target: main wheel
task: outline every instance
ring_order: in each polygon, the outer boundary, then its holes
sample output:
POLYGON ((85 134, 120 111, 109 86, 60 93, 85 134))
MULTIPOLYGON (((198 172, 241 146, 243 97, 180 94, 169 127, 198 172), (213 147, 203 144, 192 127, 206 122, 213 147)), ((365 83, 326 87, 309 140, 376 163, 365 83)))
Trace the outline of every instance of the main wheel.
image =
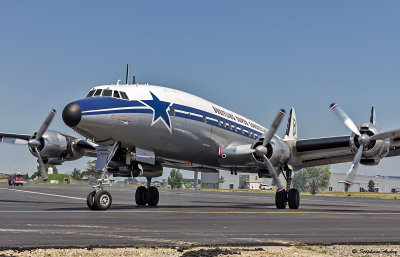
POLYGON ((159 193, 157 188, 152 186, 148 188, 145 194, 145 198, 148 205, 151 206, 156 206, 158 204, 159 198, 159 193))
POLYGON ((94 197, 94 205, 97 210, 105 210, 109 208, 111 206, 112 200, 111 194, 108 191, 102 190, 96 193, 94 197))
POLYGON ((300 204, 300 198, 298 190, 294 188, 291 188, 288 194, 288 198, 289 208, 292 209, 298 209, 300 204))
POLYGON ((94 191, 90 192, 87 196, 87 207, 88 205, 89 209, 94 210, 96 209, 96 206, 94 204, 94 197, 96 193, 96 191, 94 191))
POLYGON ((278 210, 279 209, 285 209, 286 207, 287 199, 286 192, 283 188, 283 190, 279 191, 276 192, 275 200, 275 204, 278 210))
POLYGON ((141 206, 145 206, 146 204, 146 200, 145 196, 147 189, 145 188, 147 187, 141 186, 137 188, 135 195, 135 200, 137 205, 141 206))

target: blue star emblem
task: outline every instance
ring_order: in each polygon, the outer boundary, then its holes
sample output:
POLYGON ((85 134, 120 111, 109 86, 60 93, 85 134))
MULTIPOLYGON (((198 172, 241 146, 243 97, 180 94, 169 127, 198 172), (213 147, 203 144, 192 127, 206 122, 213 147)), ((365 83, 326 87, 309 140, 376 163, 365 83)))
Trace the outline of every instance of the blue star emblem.
POLYGON ((153 99, 151 100, 142 100, 142 102, 153 110, 153 120, 151 126, 157 122, 158 120, 162 120, 169 130, 171 133, 171 123, 170 116, 168 112, 168 109, 171 104, 172 106, 172 103, 167 102, 159 100, 151 91, 150 93, 153 99))

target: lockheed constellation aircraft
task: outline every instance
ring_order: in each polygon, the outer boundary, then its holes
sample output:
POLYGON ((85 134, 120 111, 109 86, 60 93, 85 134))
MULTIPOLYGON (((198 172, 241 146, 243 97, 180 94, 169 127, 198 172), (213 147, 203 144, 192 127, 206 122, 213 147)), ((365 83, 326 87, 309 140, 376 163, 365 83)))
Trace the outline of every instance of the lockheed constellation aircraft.
POLYGON ((52 110, 38 131, 31 135, 0 133, 1 142, 17 144, 27 144, 30 152, 37 157, 43 179, 47 177, 44 164, 60 165, 65 161, 72 161, 84 156, 97 157, 96 169, 103 172, 94 190, 87 195, 87 206, 93 210, 106 210, 111 206, 112 200, 111 194, 104 189, 108 173, 116 177, 147 177, 147 187, 141 186, 137 188, 135 195, 136 204, 140 206, 157 206, 159 199, 159 193, 156 187, 151 186, 151 179, 162 175, 164 167, 180 168, 197 172, 217 172, 222 169, 237 174, 238 172, 257 173, 261 178, 272 177, 278 188, 275 199, 276 207, 280 209, 286 208, 287 202, 291 209, 298 209, 300 202, 298 189, 291 188, 292 172, 307 167, 353 161, 344 183, 349 186, 353 180, 359 163, 366 165, 377 165, 382 158, 400 155, 400 130, 382 132, 376 127, 374 107, 371 112, 370 122, 364 123, 358 128, 337 104, 332 104, 331 108, 352 132, 351 136, 340 136, 314 139, 298 140, 295 111, 291 109, 284 139, 274 135, 286 112, 280 109, 269 130, 251 120, 192 94, 169 88, 144 84, 130 83, 126 78, 126 84, 105 85, 93 87, 85 98, 69 103, 64 109, 62 115, 64 123, 87 139, 84 140, 47 129, 56 112, 52 110), (282 186, 278 178, 281 172, 286 181, 286 189, 282 186))

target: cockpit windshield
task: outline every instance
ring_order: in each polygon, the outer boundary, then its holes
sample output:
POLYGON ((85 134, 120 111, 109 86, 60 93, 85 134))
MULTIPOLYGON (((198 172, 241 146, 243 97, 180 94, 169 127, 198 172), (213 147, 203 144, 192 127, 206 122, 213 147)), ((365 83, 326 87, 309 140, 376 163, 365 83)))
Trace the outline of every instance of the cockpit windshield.
POLYGON ((126 93, 122 91, 120 91, 120 92, 122 99, 129 100, 129 99, 126 93))
POLYGON ((112 97, 126 100, 130 100, 129 99, 126 93, 122 91, 106 89, 92 89, 87 95, 86 97, 100 97, 98 96, 107 97, 112 97))
POLYGON ((100 96, 102 91, 102 89, 97 89, 94 95, 95 96, 100 96))
POLYGON ((112 90, 104 89, 102 95, 103 96, 110 96, 108 97, 112 96, 112 90))
POLYGON ((93 95, 95 91, 94 89, 92 90, 88 93, 86 97, 90 97, 93 96, 93 95))

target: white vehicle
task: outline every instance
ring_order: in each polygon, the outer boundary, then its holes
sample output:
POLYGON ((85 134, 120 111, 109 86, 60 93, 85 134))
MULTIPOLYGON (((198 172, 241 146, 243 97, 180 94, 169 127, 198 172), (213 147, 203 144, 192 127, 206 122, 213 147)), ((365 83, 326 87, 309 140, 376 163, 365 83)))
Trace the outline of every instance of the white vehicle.
POLYGON ((264 184, 260 185, 260 190, 272 190, 272 187, 267 184, 264 184))

